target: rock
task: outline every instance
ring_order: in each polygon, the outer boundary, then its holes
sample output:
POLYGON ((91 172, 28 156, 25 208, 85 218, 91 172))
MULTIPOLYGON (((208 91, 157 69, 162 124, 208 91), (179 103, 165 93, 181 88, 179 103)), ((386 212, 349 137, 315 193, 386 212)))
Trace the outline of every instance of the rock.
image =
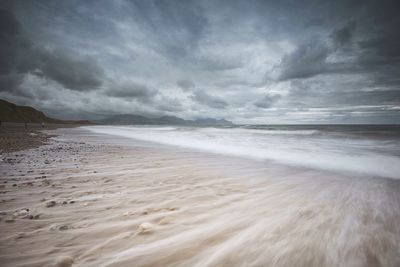
POLYGON ((69 226, 67 225, 62 225, 57 228, 61 231, 64 231, 69 229, 69 226))
POLYGON ((19 233, 14 237, 17 239, 21 239, 27 237, 27 234, 23 232, 19 233))
POLYGON ((56 259, 55 264, 56 267, 68 267, 72 266, 73 262, 73 258, 70 256, 60 256, 60 257, 56 259))
POLYGON ((70 229, 70 226, 68 225, 60 225, 54 224, 50 226, 49 229, 51 231, 64 231, 70 229))
POLYGON ((11 223, 16 221, 12 218, 9 218, 5 219, 6 224, 7 223, 11 223))
POLYGON ((154 225, 148 222, 143 222, 145 223, 140 224, 138 228, 138 233, 141 234, 147 234, 153 232, 155 227, 154 225))
POLYGON ((25 216, 29 213, 29 209, 25 209, 27 208, 23 209, 17 211, 13 213, 13 216, 17 217, 21 216, 25 216))
POLYGON ((50 201, 46 203, 46 207, 54 207, 56 204, 56 202, 54 201, 50 201))

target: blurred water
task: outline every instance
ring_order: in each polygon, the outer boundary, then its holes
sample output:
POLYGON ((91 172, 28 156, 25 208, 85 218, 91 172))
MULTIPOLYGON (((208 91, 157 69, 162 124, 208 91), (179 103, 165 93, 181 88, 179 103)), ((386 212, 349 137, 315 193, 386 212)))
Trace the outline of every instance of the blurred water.
POLYGON ((392 178, 396 179, 400 178, 400 131, 398 126, 300 126, 251 126, 245 126, 221 128, 179 127, 123 126, 90 126, 84 128, 97 133, 107 134, 162 144, 194 149, 209 152, 261 160, 268 160, 284 164, 331 171, 392 178))
POLYGON ((397 127, 313 126, 253 126, 221 128, 110 126, 94 126, 82 131, 81 135, 73 134, 77 141, 109 143, 119 145, 121 158, 112 153, 100 154, 103 159, 95 158, 96 168, 103 166, 101 176, 116 180, 118 186, 106 184, 105 194, 111 193, 112 208, 105 212, 103 206, 93 213, 104 221, 108 216, 110 224, 105 223, 101 233, 112 233, 100 246, 96 232, 95 246, 83 257, 82 266, 227 266, 274 266, 278 267, 297 266, 352 266, 357 267, 400 266, 400 179, 387 179, 383 177, 399 178, 399 136, 397 127), (154 232, 144 235, 131 236, 131 231, 144 222, 151 222, 154 232), (129 227, 126 215, 121 221, 115 221, 116 214, 124 214, 133 211, 129 227), (124 144, 133 145, 135 149, 123 149, 124 144), (146 209, 146 214, 134 212, 146 209))

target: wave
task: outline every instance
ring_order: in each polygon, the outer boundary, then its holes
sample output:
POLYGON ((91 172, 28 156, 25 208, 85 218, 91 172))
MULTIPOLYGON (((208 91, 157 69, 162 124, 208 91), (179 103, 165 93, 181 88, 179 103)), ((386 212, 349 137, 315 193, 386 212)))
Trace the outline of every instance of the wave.
POLYGON ((398 141, 377 140, 369 138, 360 139, 342 138, 334 138, 328 135, 323 135, 316 130, 265 130, 234 128, 205 128, 183 127, 141 127, 89 126, 84 128, 97 133, 118 136, 167 145, 194 149, 208 152, 260 160, 271 160, 283 164, 340 172, 383 177, 398 179, 400 174, 400 157, 395 153, 400 146, 398 141))

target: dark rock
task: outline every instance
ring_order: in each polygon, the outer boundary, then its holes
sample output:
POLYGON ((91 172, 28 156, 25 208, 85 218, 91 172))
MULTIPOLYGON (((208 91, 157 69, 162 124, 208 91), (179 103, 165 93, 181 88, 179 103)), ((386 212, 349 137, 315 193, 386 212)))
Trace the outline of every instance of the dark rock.
POLYGON ((53 207, 57 204, 56 203, 55 201, 51 201, 46 203, 46 207, 53 207))

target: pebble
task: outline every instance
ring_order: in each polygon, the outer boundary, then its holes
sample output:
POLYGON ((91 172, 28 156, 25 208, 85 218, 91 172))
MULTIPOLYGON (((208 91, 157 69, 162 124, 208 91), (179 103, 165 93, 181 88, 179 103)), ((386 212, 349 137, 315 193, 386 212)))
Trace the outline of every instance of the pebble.
POLYGON ((69 229, 69 226, 67 225, 63 225, 58 228, 60 231, 64 231, 69 229))
POLYGON ((70 256, 60 256, 60 257, 56 259, 55 264, 56 267, 68 267, 72 266, 73 262, 73 258, 70 256))
POLYGON ((18 233, 15 238, 17 239, 21 239, 27 237, 27 234, 23 232, 19 233, 18 233))
POLYGON ((150 233, 154 230, 155 226, 152 224, 148 222, 143 222, 145 223, 140 224, 138 228, 138 233, 141 234, 145 234, 150 233))
POLYGON ((17 211, 13 213, 13 216, 17 217, 22 216, 24 216, 28 214, 29 213, 29 209, 25 209, 27 208, 23 209, 17 211))
POLYGON ((64 231, 70 229, 70 226, 66 225, 60 225, 54 224, 50 226, 49 229, 51 231, 64 231))
POLYGON ((46 207, 54 207, 56 204, 56 202, 54 201, 50 201, 46 203, 46 207))

